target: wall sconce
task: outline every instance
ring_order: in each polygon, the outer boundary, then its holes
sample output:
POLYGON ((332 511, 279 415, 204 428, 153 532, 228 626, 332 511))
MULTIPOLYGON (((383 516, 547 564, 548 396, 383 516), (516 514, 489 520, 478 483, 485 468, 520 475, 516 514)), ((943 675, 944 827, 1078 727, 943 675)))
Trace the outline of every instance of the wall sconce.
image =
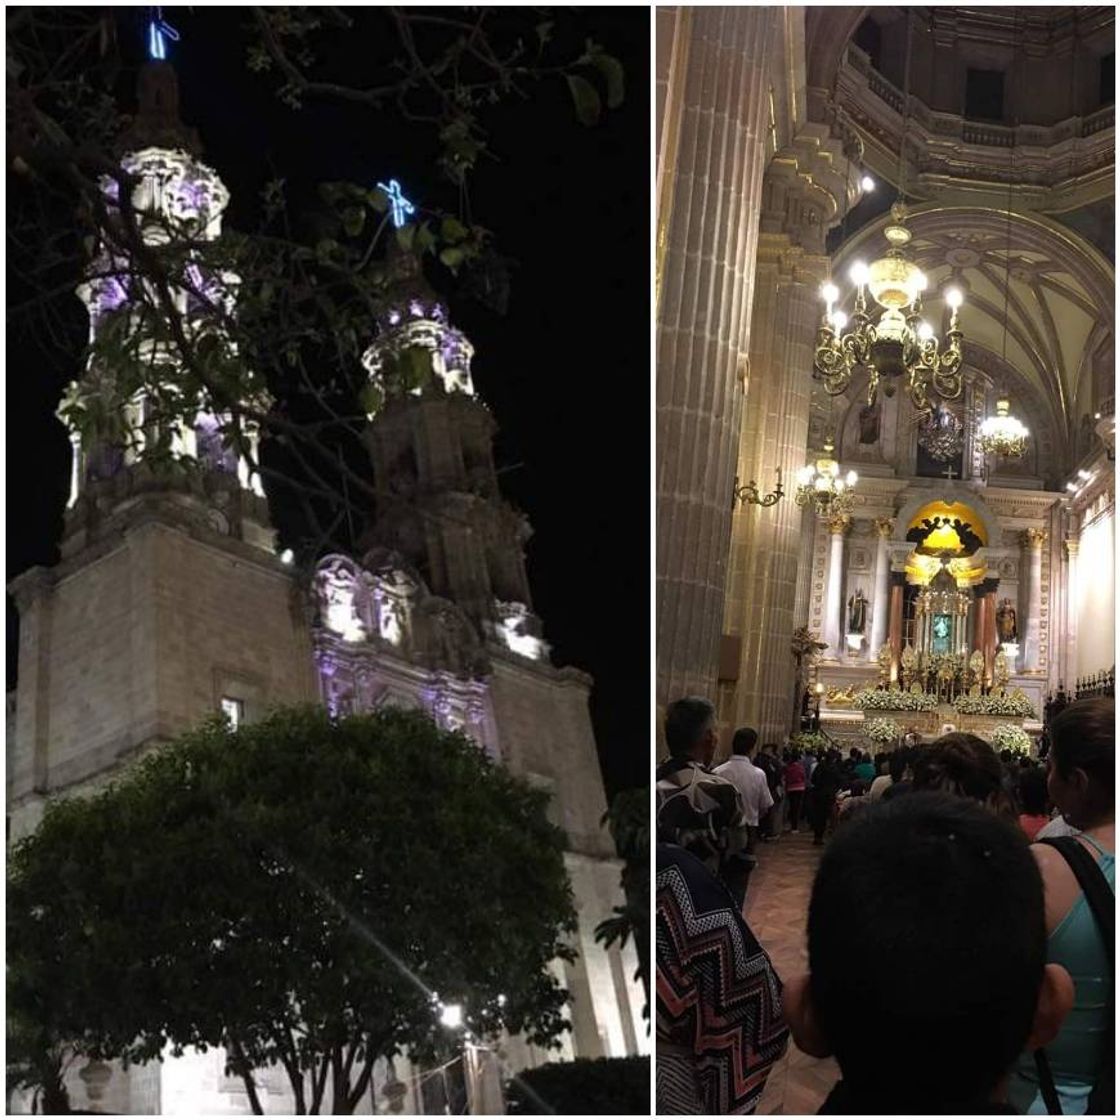
POLYGON ((768 494, 760 494, 757 484, 753 479, 743 486, 739 486, 737 475, 733 483, 733 509, 737 500, 745 504, 756 504, 767 508, 775 504, 785 495, 782 486, 782 472, 780 466, 776 471, 777 480, 775 490, 768 494))

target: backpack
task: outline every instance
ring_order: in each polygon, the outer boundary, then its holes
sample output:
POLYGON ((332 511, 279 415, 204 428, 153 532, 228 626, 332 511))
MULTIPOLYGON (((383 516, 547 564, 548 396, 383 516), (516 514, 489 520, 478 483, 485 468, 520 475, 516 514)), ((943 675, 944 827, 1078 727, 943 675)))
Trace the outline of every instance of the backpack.
MULTIPOLYGON (((1112 979, 1103 1044, 1104 1060, 1089 1097, 1087 1115, 1115 1115, 1115 1066, 1114 1029, 1115 973, 1115 896, 1097 863, 1076 839, 1067 836, 1044 839, 1040 841, 1056 849, 1064 858, 1076 877, 1096 922, 1106 950, 1112 979)), ((1062 1115, 1061 1105, 1045 1051, 1039 1048, 1034 1055, 1042 1096, 1050 1115, 1062 1115)))

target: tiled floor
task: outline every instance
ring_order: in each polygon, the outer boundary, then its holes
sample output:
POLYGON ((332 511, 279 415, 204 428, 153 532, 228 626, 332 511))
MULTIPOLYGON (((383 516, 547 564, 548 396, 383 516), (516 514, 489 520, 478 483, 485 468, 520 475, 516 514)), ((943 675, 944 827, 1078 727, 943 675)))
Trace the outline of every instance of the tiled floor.
MULTIPOLYGON (((768 953, 779 976, 786 978, 807 968, 806 923, 812 881, 822 849, 813 847, 811 831, 795 834, 785 833, 779 841, 758 844, 759 863, 749 882, 745 911, 749 926, 768 953)), ((815 1114, 839 1076, 835 1061, 815 1059, 797 1049, 791 1040, 786 1054, 771 1073, 757 1114, 809 1115, 815 1114)))

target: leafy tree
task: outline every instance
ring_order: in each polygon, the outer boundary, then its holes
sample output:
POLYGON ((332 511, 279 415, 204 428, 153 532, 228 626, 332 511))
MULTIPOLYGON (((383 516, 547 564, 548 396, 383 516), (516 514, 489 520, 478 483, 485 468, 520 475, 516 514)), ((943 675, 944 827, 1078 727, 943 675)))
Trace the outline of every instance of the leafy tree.
POLYGON ((52 805, 38 831, 17 845, 10 860, 8 897, 9 1015, 38 1033, 41 1067, 63 1046, 93 1057, 143 1063, 190 1047, 225 1046, 229 1073, 242 1076, 254 1111, 262 1111, 252 1070, 279 1063, 288 1075, 298 1113, 351 1113, 367 1089, 375 1060, 404 1051, 424 1062, 447 1048, 447 1031, 438 1021, 439 1000, 463 1004, 465 1029, 482 1038, 506 1029, 548 1046, 564 1029, 565 993, 547 967, 557 957, 568 959, 575 916, 563 862, 564 836, 546 818, 546 797, 490 760, 463 734, 441 731, 425 714, 391 709, 335 720, 320 708, 283 709, 235 731, 218 718, 162 747, 101 793, 52 805))
POLYGON ((613 915, 601 922, 594 935, 608 948, 617 940, 622 948, 633 935, 638 963, 635 979, 641 980, 646 1000, 644 1014, 649 1015, 649 973, 648 934, 650 918, 650 822, 649 786, 620 791, 616 796, 603 820, 609 824, 616 848, 624 863, 622 874, 623 906, 615 906, 613 915))
POLYGON ((540 1101, 544 1101, 555 1114, 563 1115, 648 1115, 650 1108, 650 1062, 648 1056, 606 1059, 578 1059, 572 1062, 548 1063, 526 1071, 507 1087, 509 1115, 534 1115, 540 1112, 540 1101))
MULTIPOLYGON (((192 421, 200 403, 222 419, 221 436, 298 509, 305 554, 348 545, 343 529, 375 496, 358 439, 380 392, 364 378, 360 359, 390 278, 385 262, 386 244, 394 240, 384 195, 373 184, 323 183, 318 205, 294 209, 288 204, 284 168, 264 189, 257 226, 209 241, 188 223, 165 220, 159 237, 131 204, 134 179, 121 168, 118 157, 131 123, 116 104, 129 53, 121 44, 139 36, 138 9, 24 7, 6 9, 8 40, 9 261, 18 294, 9 322, 72 353, 83 347, 85 327, 74 314, 72 291, 83 273, 113 277, 128 293, 128 307, 109 317, 84 354, 85 382, 64 398, 63 415, 81 433, 123 446, 131 439, 120 423, 118 403, 142 391, 162 431, 192 421), (265 436, 259 456, 246 433, 251 425, 265 436)), ((403 248, 498 312, 505 308, 509 265, 476 215, 486 211, 469 193, 472 169, 489 157, 486 115, 505 101, 526 99, 541 83, 565 83, 578 119, 589 126, 623 100, 623 67, 601 45, 579 33, 582 16, 569 10, 525 9, 296 8, 249 8, 246 64, 294 111, 310 101, 368 109, 371 139, 386 114, 402 118, 437 137, 436 175, 451 185, 457 208, 419 211, 415 225, 395 232, 403 248), (359 33, 368 41, 361 80, 342 81, 320 60, 359 33)), ((192 463, 149 441, 142 454, 150 468, 189 473, 192 463)))

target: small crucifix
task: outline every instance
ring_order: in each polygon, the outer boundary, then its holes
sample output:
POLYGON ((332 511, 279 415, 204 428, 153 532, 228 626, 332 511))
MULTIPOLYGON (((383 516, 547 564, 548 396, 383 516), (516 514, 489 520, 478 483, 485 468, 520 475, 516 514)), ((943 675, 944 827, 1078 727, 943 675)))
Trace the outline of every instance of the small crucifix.
POLYGON ((943 472, 944 477, 951 481, 956 477, 956 473, 951 465, 943 472))
POLYGON ((392 210, 392 220, 395 227, 400 229, 406 222, 407 216, 415 213, 415 207, 403 194, 399 182, 392 178, 387 185, 378 181, 377 187, 388 196, 392 210))

